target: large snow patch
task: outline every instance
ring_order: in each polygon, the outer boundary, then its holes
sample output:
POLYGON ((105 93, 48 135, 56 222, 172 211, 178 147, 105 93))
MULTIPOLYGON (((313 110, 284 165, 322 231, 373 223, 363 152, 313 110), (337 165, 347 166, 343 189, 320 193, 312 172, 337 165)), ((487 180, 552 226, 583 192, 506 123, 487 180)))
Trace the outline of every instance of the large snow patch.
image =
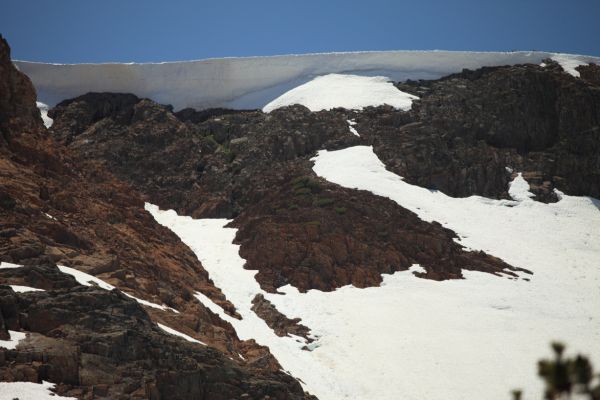
POLYGON ((318 77, 285 93, 265 106, 262 111, 269 112, 279 108, 295 104, 301 104, 313 111, 329 110, 338 107, 349 109, 362 109, 368 106, 390 105, 397 109, 406 110, 411 109, 412 101, 418 97, 398 90, 385 76, 368 77, 353 75, 330 74, 318 77))
POLYGON ((556 56, 561 64, 570 66, 593 62, 599 64, 600 58, 540 52, 463 52, 441 51, 390 51, 386 52, 367 52, 290 55, 267 57, 230 58, 164 63, 130 64, 109 63, 105 64, 51 64, 16 61, 17 67, 31 78, 38 94, 38 100, 52 107, 59 101, 91 92, 106 92, 133 93, 140 97, 147 97, 164 104, 171 104, 177 109, 188 107, 200 109, 215 107, 225 107, 239 109, 256 109, 261 108, 284 93, 319 76, 335 73, 368 76, 385 76, 395 81, 410 79, 434 79, 453 73, 460 72, 463 68, 476 69, 485 66, 510 65, 525 63, 540 64, 544 59, 556 56))
POLYGON ((332 292, 309 291, 303 294, 291 286, 280 288, 284 295, 264 293, 254 278, 256 271, 245 270, 238 245, 232 244, 237 230, 226 227, 228 220, 196 220, 146 205, 158 222, 170 228, 193 250, 216 284, 237 308, 243 319, 235 320, 204 296, 196 297, 232 324, 242 339, 254 338, 259 343, 268 346, 284 368, 302 381, 305 388, 323 400, 354 399, 464 399, 479 398, 506 400, 511 389, 524 388, 527 398, 538 398, 543 391, 536 373, 536 360, 547 355, 550 340, 564 340, 572 351, 580 351, 593 356, 600 354, 600 231, 600 213, 597 200, 583 197, 562 196, 557 204, 543 204, 530 200, 526 183, 519 174, 510 188, 516 200, 493 200, 480 197, 456 198, 408 184, 385 168, 370 147, 358 146, 338 151, 321 151, 315 159, 314 172, 332 182, 347 187, 365 190, 390 198, 427 221, 436 220, 459 234, 461 243, 474 250, 485 250, 515 266, 533 270, 533 275, 525 274, 515 280, 483 273, 465 271, 465 279, 439 282, 416 278, 412 273, 420 267, 384 276, 383 286, 363 289, 347 286, 332 292), (251 310, 251 299, 260 292, 289 318, 299 317, 318 339, 310 347, 312 351, 301 350, 305 343, 296 338, 278 337, 251 310))

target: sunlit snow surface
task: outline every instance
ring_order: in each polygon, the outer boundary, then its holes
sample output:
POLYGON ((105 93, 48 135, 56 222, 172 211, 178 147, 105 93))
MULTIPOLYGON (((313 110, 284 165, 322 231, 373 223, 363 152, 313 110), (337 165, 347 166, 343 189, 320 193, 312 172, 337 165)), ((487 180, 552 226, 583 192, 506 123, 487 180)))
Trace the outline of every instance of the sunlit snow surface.
POLYGON ((590 62, 583 56, 567 54, 554 54, 551 59, 559 63, 564 71, 575 77, 580 77, 580 73, 575 69, 581 65, 586 65, 590 62))
MULTIPOLYGON (((95 285, 105 290, 112 290, 116 288, 114 286, 100 279, 88 274, 73 268, 64 266, 58 265, 58 268, 64 273, 71 275, 82 285, 86 286, 90 286, 95 285)), ((165 305, 161 305, 144 300, 124 292, 121 292, 131 298, 135 300, 139 303, 146 306, 153 308, 160 309, 164 311, 170 310, 175 313, 179 313, 179 311, 165 305)))
POLYGON ((285 93, 268 104, 263 108, 263 112, 270 112, 279 108, 295 104, 301 104, 313 111, 329 110, 338 107, 357 110, 369 106, 389 105, 397 109, 410 110, 413 100, 419 99, 415 96, 398 90, 388 78, 380 76, 373 77, 341 74, 328 74, 316 78, 285 93))
POLYGON ((53 123, 53 119, 48 116, 48 112, 49 108, 47 104, 38 101, 36 104, 38 108, 40 111, 43 122, 46 128, 50 128, 51 127, 53 123))
POLYGON ((55 384, 44 381, 41 384, 29 382, 0 382, 0 400, 12 400, 16 399, 23 400, 77 400, 73 397, 69 397, 59 396, 50 391, 55 387, 55 384))
POLYGON ((570 74, 575 65, 591 63, 600 64, 600 58, 596 57, 540 52, 486 52, 436 51, 402 51, 331 53, 263 57, 229 58, 160 63, 131 64, 117 63, 95 64, 49 64, 21 61, 15 61, 15 65, 32 79, 40 101, 52 107, 62 100, 93 92, 133 93, 139 97, 151 99, 162 104, 172 104, 176 110, 188 107, 199 109, 218 107, 241 109, 256 109, 261 108, 284 93, 319 76, 330 74, 347 74, 365 76, 385 76, 395 81, 403 81, 407 79, 437 79, 452 73, 458 73, 465 68, 473 70, 485 66, 524 64, 540 64, 544 59, 555 58, 564 66, 568 64, 570 74))
POLYGON ((8 340, 0 340, 0 347, 2 347, 8 349, 15 349, 19 342, 24 339, 26 338, 26 333, 17 331, 8 330, 8 335, 9 333, 10 339, 8 340))
POLYGON ((206 344, 205 343, 198 340, 174 329, 160 323, 156 324, 164 331, 172 335, 180 337, 190 342, 195 343, 201 344, 206 346, 206 344))
POLYGON ((348 286, 329 293, 312 290, 303 295, 290 285, 280 289, 285 295, 264 294, 287 317, 300 317, 318 338, 312 352, 303 351, 288 338, 278 338, 250 310, 250 300, 260 289, 253 277, 256 272, 244 270, 237 245, 231 245, 236 229, 224 228, 227 220, 195 220, 147 205, 148 209, 160 223, 172 229, 198 256, 216 284, 235 305, 244 319, 237 321, 221 312, 221 316, 231 322, 243 339, 252 338, 269 347, 285 369, 302 380, 306 389, 321 399, 461 399, 480 398, 506 400, 512 388, 525 388, 527 399, 539 398, 542 389, 536 374, 536 361, 548 353, 548 343, 553 340, 564 340, 572 351, 580 351, 595 357, 600 351, 600 212, 591 198, 565 196, 556 204, 543 204, 530 200, 519 175, 510 190, 519 201, 494 200, 478 197, 456 198, 408 184, 385 168, 368 146, 358 146, 334 152, 321 151, 315 159, 315 173, 344 187, 364 189, 392 199, 427 221, 435 220, 458 233, 466 247, 489 252, 515 266, 532 270, 534 275, 523 274, 516 280, 475 272, 465 272, 465 279, 439 282, 416 278, 410 270, 385 276, 382 286, 364 289, 348 286))
POLYGON ((13 290, 14 292, 21 293, 31 292, 38 291, 44 291, 43 289, 35 288, 27 286, 17 285, 9 285, 13 290))

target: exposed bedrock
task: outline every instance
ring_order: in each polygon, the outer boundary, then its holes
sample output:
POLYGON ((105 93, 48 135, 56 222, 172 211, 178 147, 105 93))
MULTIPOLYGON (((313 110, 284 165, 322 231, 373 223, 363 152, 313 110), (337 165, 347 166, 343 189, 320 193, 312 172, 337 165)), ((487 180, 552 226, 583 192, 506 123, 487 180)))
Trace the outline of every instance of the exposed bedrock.
POLYGON ((138 303, 119 292, 80 286, 69 276, 62 275, 55 266, 40 265, 33 267, 23 267, 23 273, 34 270, 49 282, 56 282, 52 290, 40 292, 16 293, 6 286, 0 286, 0 325, 5 329, 28 332, 28 336, 11 351, 0 347, 0 380, 40 382, 44 380, 58 383, 57 390, 59 394, 81 398, 209 399, 222 400, 234 398, 265 399, 308 399, 313 397, 305 395, 299 383, 286 373, 241 365, 214 348, 190 342, 164 332, 153 322, 138 303))
MULTIPOLYGON (((304 291, 310 289, 331 290, 350 283, 360 287, 379 285, 382 274, 406 269, 418 262, 428 271, 420 277, 435 279, 461 278, 463 269, 498 273, 511 271, 511 266, 485 254, 466 252, 453 240, 454 234, 438 225, 425 222, 393 202, 368 193, 342 189, 317 178, 312 171, 310 158, 319 148, 337 149, 361 143, 361 138, 351 134, 347 120, 357 116, 370 115, 371 110, 360 113, 339 109, 312 113, 303 106, 286 107, 268 114, 252 111, 226 114, 219 109, 216 116, 198 118, 199 123, 192 123, 189 110, 184 123, 166 107, 142 98, 124 111, 114 96, 129 96, 91 93, 58 105, 51 113, 55 121, 51 132, 68 143, 68 148, 85 158, 99 161, 164 208, 175 208, 178 212, 196 217, 237 217, 233 225, 239 228, 236 241, 241 244, 241 254, 247 261, 246 268, 259 270, 257 278, 263 288, 270 291, 289 283, 304 291), (77 120, 92 120, 97 108, 117 110, 84 128, 72 129, 72 115, 85 114, 77 120)), ((378 107, 392 116, 408 114, 378 107)))
POLYGON ((367 110, 357 118, 357 130, 374 145, 375 151, 389 169, 404 177, 408 182, 439 190, 453 196, 467 196, 475 194, 495 198, 506 198, 511 174, 506 168, 524 172, 538 200, 546 202, 557 200, 553 188, 572 195, 600 196, 600 87, 594 77, 597 73, 597 66, 579 67, 586 79, 578 79, 564 72, 558 64, 548 61, 547 66, 525 65, 487 68, 459 73, 434 81, 409 82, 397 85, 401 89, 416 94, 421 98, 409 113, 398 113, 382 108, 367 110))
POLYGON ((462 270, 473 270, 515 276, 516 270, 499 259, 481 252, 468 252, 454 241, 455 234, 436 222, 430 223, 422 221, 417 215, 399 206, 391 200, 376 196, 368 192, 341 188, 320 179, 304 176, 295 176, 276 188, 270 196, 256 205, 246 209, 232 224, 239 229, 236 240, 241 246, 240 255, 247 260, 245 268, 258 270, 256 277, 265 291, 273 291, 289 283, 302 291, 313 289, 328 291, 349 284, 359 287, 378 286, 382 280, 381 275, 409 269, 413 264, 419 264, 427 271, 416 275, 423 278, 438 280, 462 278, 462 270))
MULTIPOLYGON (((171 231, 157 223, 144 209, 144 199, 139 192, 104 168, 101 161, 69 149, 47 133, 35 103, 36 94, 28 78, 14 68, 10 60, 8 44, 0 37, 0 261, 26 265, 22 268, 0 269, 0 285, 20 285, 47 290, 43 292, 14 293, 6 286, 0 289, 0 339, 9 339, 8 330, 34 332, 15 350, 0 349, 0 380, 51 381, 71 395, 84 398, 211 398, 218 399, 241 398, 263 399, 266 395, 281 399, 309 398, 294 378, 278 372, 280 367, 267 348, 252 341, 240 341, 233 327, 194 298, 193 291, 200 291, 235 317, 235 308, 215 286, 194 254, 171 231), (83 287, 55 268, 57 262, 91 274, 138 298, 176 308, 180 314, 150 308, 146 310, 120 292, 83 287), (188 345, 183 339, 160 332, 148 315, 154 320, 209 344, 211 348, 188 345)), ((114 108, 96 104, 89 121, 75 116, 70 123, 85 125, 106 115, 116 115, 127 120, 132 96, 115 95, 114 108)), ((135 116, 152 122, 152 113, 135 116)))

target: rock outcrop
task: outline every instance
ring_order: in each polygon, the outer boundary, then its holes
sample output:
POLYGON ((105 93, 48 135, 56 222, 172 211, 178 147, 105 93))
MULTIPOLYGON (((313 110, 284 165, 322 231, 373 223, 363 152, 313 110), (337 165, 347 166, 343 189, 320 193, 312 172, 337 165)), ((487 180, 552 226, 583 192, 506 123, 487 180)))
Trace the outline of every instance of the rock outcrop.
POLYGON ((132 100, 130 95, 92 93, 61 103, 50 112, 55 121, 51 133, 67 144, 69 149, 86 158, 98 161, 163 207, 196 217, 236 217, 233 225, 239 229, 236 240, 241 246, 240 254, 247 260, 246 268, 259 270, 256 277, 263 289, 271 291, 290 283, 303 292, 309 289, 330 290, 350 284, 360 287, 377 285, 382 281, 381 274, 408 269, 414 263, 422 264, 428 272, 420 277, 439 280, 461 278, 463 269, 512 274, 510 266, 488 255, 467 252, 453 241, 454 234, 437 224, 429 224, 391 201, 367 193, 344 190, 317 178, 312 171, 310 157, 319 149, 337 149, 360 143, 362 139, 350 133, 347 120, 355 113, 341 109, 314 113, 302 106, 291 106, 266 114, 259 111, 229 112, 218 110, 194 114, 190 110, 176 116, 168 106, 162 106, 146 99, 132 100), (91 121, 82 127, 72 121, 91 121))
POLYGON ((161 399, 308 399, 298 382, 285 373, 243 366, 227 357, 219 350, 202 344, 190 342, 161 330, 138 303, 116 290, 112 291, 78 285, 73 278, 60 273, 56 267, 48 265, 21 268, 26 277, 33 274, 45 277, 48 290, 40 292, 16 293, 6 286, 0 286, 0 323, 10 330, 27 332, 27 337, 11 350, 0 348, 0 381, 40 381, 44 380, 58 383, 57 392, 62 395, 84 398, 161 399))
MULTIPOLYGON (((281 368, 268 349, 251 341, 240 341, 233 328, 192 296, 199 290, 232 316, 237 317, 236 309, 213 283, 197 258, 171 231, 159 225, 144 209, 144 196, 104 168, 101 161, 70 150, 47 133, 35 104, 36 94, 28 78, 15 69, 11 62, 8 44, 0 38, 0 214, 0 261, 22 264, 25 268, 0 270, 0 285, 23 285, 48 290, 43 292, 15 294, 4 286, 0 295, 0 338, 8 339, 8 329, 35 332, 27 341, 27 350, 0 350, 0 379, 37 381, 47 379, 66 387, 65 392, 79 397, 138 398, 244 398, 263 398, 267 396, 284 399, 307 398, 294 378, 276 372, 281 368), (95 276, 140 299, 176 309, 179 313, 141 307, 120 293, 84 288, 55 269, 58 262, 95 276), (160 322, 208 344, 211 348, 197 351, 198 347, 179 346, 182 340, 167 337, 165 350, 160 350, 166 336, 158 331, 152 321, 160 322)), ((115 96, 121 102, 113 108, 96 108, 90 122, 126 110, 132 96, 115 96)), ((85 124, 89 121, 75 119, 74 124, 85 124)), ((153 118, 149 113, 139 118, 153 118)))
POLYGON ((439 80, 401 83, 397 87, 420 96, 410 112, 402 113, 383 108, 367 110, 357 117, 357 128, 373 145, 376 153, 389 169, 415 184, 444 192, 452 196, 479 195, 496 198, 507 198, 508 183, 512 177, 507 168, 524 172, 537 199, 545 202, 556 201, 555 188, 567 194, 600 197, 600 89, 595 82, 595 66, 579 67, 586 79, 578 79, 564 72, 558 64, 549 60, 546 66, 528 65, 483 68, 475 71, 466 70, 439 80))

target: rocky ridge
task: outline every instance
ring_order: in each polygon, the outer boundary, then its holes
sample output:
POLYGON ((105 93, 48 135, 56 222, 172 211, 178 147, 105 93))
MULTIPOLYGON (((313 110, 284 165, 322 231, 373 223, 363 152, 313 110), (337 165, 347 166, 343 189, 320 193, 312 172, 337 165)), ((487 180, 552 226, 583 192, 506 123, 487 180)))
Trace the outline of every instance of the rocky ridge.
POLYGON ((18 293, 3 285, 0 296, 0 339, 9 339, 8 329, 30 331, 29 336, 13 350, 0 348, 0 377, 7 381, 54 379, 63 394, 86 398, 196 398, 217 399, 234 397, 291 399, 308 397, 294 379, 278 372, 279 365, 266 348, 251 341, 240 341, 232 327, 192 297, 194 291, 200 291, 235 317, 235 308, 215 286, 196 257, 172 232, 156 223, 144 209, 144 198, 134 189, 107 171, 99 161, 82 157, 54 140, 46 131, 35 103, 36 95, 29 79, 12 66, 8 44, 0 38, 0 85, 3 95, 0 105, 0 260, 26 266, 0 270, 0 284, 32 286, 46 291, 18 293), (135 297, 177 309, 179 313, 142 307, 119 292, 83 287, 56 269, 57 262, 96 276, 135 297), (154 322, 161 322, 211 346, 203 350, 158 329, 154 322), (117 366, 107 374, 109 366, 117 366), (101 369, 97 363, 107 363, 101 369))
POLYGON ((414 263, 422 264, 427 272, 420 277, 437 280, 461 278, 463 269, 514 275, 510 266, 486 254, 465 251, 454 241, 455 235, 438 224, 428 224, 395 203, 370 194, 341 189, 318 178, 312 171, 310 158, 319 148, 333 150, 361 143, 363 139, 350 133, 347 120, 355 116, 355 112, 342 109, 313 112, 302 106, 291 106, 266 114, 260 111, 230 112, 216 109, 214 117, 208 111, 196 113, 189 110, 176 114, 167 106, 159 105, 147 99, 134 99, 129 95, 91 93, 61 103, 49 112, 55 121, 50 132, 80 156, 99 162, 148 196, 150 202, 196 217, 236 217, 232 225, 239 229, 236 240, 241 246, 240 255, 247 260, 246 268, 259 270, 256 277, 264 290, 271 291, 290 283, 302 291, 316 289, 329 291, 348 284, 360 287, 379 285, 382 274, 408 269, 414 263), (90 121, 82 127, 81 121, 90 121))

